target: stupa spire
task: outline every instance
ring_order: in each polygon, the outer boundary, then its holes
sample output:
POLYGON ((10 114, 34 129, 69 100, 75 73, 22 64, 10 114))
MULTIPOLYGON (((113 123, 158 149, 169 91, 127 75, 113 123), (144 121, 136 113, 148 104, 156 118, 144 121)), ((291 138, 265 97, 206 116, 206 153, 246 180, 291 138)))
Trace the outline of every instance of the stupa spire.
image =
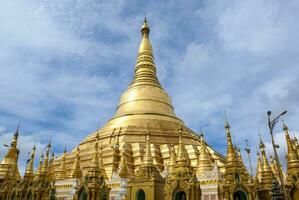
POLYGON ((60 180, 65 179, 66 177, 66 168, 65 164, 66 152, 66 147, 63 154, 63 155, 61 159, 62 159, 61 162, 59 169, 57 172, 57 174, 55 178, 55 179, 60 180))
POLYGON ((148 130, 146 131, 147 133, 146 142, 145 155, 144 153, 143 165, 146 166, 153 166, 153 160, 151 152, 150 139, 150 134, 148 130))
POLYGON ((261 136, 260 138, 260 145, 261 157, 262 167, 261 180, 260 182, 262 187, 269 189, 271 188, 272 181, 275 180, 274 175, 272 171, 268 162, 265 150, 265 146, 263 142, 261 136))
POLYGON ((201 150, 198 159, 197 164, 197 168, 196 173, 197 175, 201 175, 208 171, 212 170, 213 166, 213 163, 210 155, 208 151, 207 147, 203 138, 203 135, 201 138, 200 144, 201 150))
POLYGON ((43 160, 44 157, 43 152, 40 157, 39 164, 36 172, 35 177, 36 180, 42 178, 42 174, 43 160))
POLYGON ((260 154, 257 150, 257 163, 256 176, 259 181, 260 181, 262 172, 262 162, 261 161, 260 154))
POLYGON ((82 173, 80 167, 80 158, 79 153, 80 155, 80 151, 79 147, 77 147, 76 152, 76 157, 73 165, 68 177, 70 178, 74 178, 79 179, 82 177, 82 173))
MULTIPOLYGON (((289 135, 288 128, 284 122, 283 124, 283 129, 285 133, 286 140, 287 146, 287 172, 288 176, 294 175, 295 174, 299 174, 299 162, 298 155, 293 145, 289 135)), ((289 177, 288 178, 289 180, 289 177)))
POLYGON ((42 168, 42 172, 47 178, 48 176, 49 161, 49 152, 51 147, 51 143, 49 140, 49 143, 48 143, 46 152, 45 157, 44 163, 42 168))
POLYGON ((179 143, 177 153, 177 164, 178 166, 187 167, 188 165, 188 158, 187 151, 184 144, 183 143, 182 139, 183 137, 183 130, 181 126, 180 125, 178 130, 179 134, 179 143))
POLYGON ((36 148, 35 144, 33 148, 32 149, 32 150, 29 160, 28 159, 27 164, 25 172, 24 179, 34 179, 34 163, 36 148))
POLYGON ((154 115, 164 117, 170 117, 173 119, 178 120, 174 112, 174 109, 170 98, 164 90, 161 85, 157 77, 152 46, 149 37, 150 29, 146 18, 141 28, 141 40, 138 51, 133 80, 127 90, 123 93, 117 108, 115 116, 111 121, 118 121, 121 117, 125 116, 129 116, 131 117, 137 115, 143 116, 146 115, 154 115))
POLYGON ((141 33, 142 37, 140 45, 138 51, 137 62, 135 68, 135 75, 130 87, 133 87, 137 85, 153 85, 161 87, 157 77, 156 74, 156 68, 155 66, 153 52, 151 44, 149 37, 150 29, 146 19, 146 17, 141 28, 141 33))
POLYGON ((225 120, 225 125, 227 141, 227 163, 231 162, 236 163, 237 163, 237 159, 235 149, 233 145, 230 131, 230 126, 226 118, 225 120))
POLYGON ((6 145, 3 145, 9 148, 6 154, 3 159, 0 163, 0 180, 8 174, 12 174, 15 178, 16 180, 20 180, 21 178, 18 167, 18 164, 19 150, 17 147, 18 139, 19 135, 20 121, 15 132, 10 146, 6 145), (10 167, 5 167, 5 165, 8 166, 10 167))

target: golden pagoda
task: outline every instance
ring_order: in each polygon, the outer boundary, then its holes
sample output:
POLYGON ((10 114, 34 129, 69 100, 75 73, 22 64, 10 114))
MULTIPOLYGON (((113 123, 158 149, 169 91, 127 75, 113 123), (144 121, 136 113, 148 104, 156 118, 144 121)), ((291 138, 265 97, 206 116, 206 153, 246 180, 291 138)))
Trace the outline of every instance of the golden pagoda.
POLYGON ((227 152, 225 168, 223 188, 224 198, 228 200, 243 199, 253 200, 257 198, 255 190, 254 191, 255 186, 244 164, 241 156, 234 147, 231 136, 230 126, 226 118, 224 126, 226 130, 227 144, 227 152))
POLYGON ((283 129, 285 133, 286 140, 287 146, 287 158, 286 183, 286 187, 289 189, 290 193, 290 197, 295 200, 298 200, 299 198, 299 180, 298 182, 299 176, 299 157, 295 148, 294 147, 289 135, 289 131, 288 128, 284 122, 283 124, 283 129))
POLYGON ((273 172, 270 167, 267 157, 265 149, 266 148, 261 138, 260 139, 260 144, 261 160, 261 168, 262 166, 261 174, 261 178, 259 184, 258 192, 259 198, 264 199, 271 199, 271 189, 272 183, 275 179, 273 172))
MULTIPOLYGON (((101 128, 90 134, 75 148, 70 152, 65 151, 60 157, 54 159, 54 152, 50 157, 51 144, 41 153, 38 167, 34 171, 34 162, 36 149, 35 145, 26 164, 26 169, 23 177, 21 177, 18 168, 19 151, 17 145, 19 134, 19 127, 17 128, 10 146, 0 165, 0 200, 57 200, 143 200, 148 199, 165 200, 179 200, 183 199, 194 200, 204 199, 215 200, 252 200, 259 199, 266 200, 271 199, 271 187, 278 173, 278 166, 274 159, 270 158, 270 166, 268 162, 264 142, 260 138, 260 151, 257 155, 257 170, 254 178, 249 174, 243 161, 240 148, 236 148, 233 144, 229 122, 225 120, 225 127, 227 146, 227 155, 223 156, 212 148, 204 139, 203 134, 197 134, 185 125, 183 121, 176 116, 170 97, 166 93, 157 78, 152 46, 149 39, 150 29, 146 19, 141 28, 141 42, 139 46, 133 80, 121 97, 114 116, 101 128)), ((283 128, 285 133, 288 151, 287 156, 287 167, 285 184, 290 200, 299 200, 299 147, 297 138, 291 139, 286 124, 283 128)))
MULTIPOLYGON (((186 126, 183 121, 176 116, 171 100, 167 93, 163 89, 157 77, 152 47, 149 38, 150 29, 146 20, 141 28, 141 34, 142 38, 139 46, 134 76, 132 81, 128 88, 122 95, 114 116, 100 129, 86 137, 79 145, 80 151, 80 165, 82 172, 82 177, 88 173, 87 169, 92 159, 93 146, 96 141, 97 134, 101 145, 101 166, 105 173, 105 180, 109 180, 114 173, 118 173, 119 166, 123 155, 119 152, 125 152, 126 158, 126 166, 129 172, 136 173, 142 163, 147 135, 147 131, 150 132, 151 144, 151 151, 154 164, 159 171, 163 171, 170 159, 170 154, 172 146, 178 147, 178 127, 182 128, 182 139, 183 145, 187 150, 186 155, 192 168, 197 166, 201 145, 198 141, 199 138, 197 134, 186 126)), ((76 150, 70 152, 55 160, 54 165, 61 175, 60 171, 71 170, 76 157, 76 150)), ((207 145, 207 150, 212 159, 216 162, 220 171, 224 172, 225 158, 220 154, 207 145)))
POLYGON ((19 134, 20 122, 13 136, 13 138, 10 146, 6 145, 5 146, 9 148, 7 153, 4 157, 0 164, 0 181, 6 178, 7 177, 15 177, 13 178, 17 181, 21 180, 20 171, 19 173, 18 164, 19 150, 17 147, 19 134))

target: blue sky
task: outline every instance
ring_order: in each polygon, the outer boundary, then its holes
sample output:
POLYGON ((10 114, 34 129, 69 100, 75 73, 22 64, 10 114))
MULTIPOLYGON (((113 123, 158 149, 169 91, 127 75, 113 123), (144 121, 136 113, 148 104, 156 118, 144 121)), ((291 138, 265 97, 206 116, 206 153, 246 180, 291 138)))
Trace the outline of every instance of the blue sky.
MULTIPOLYGON (((20 166, 23 174, 25 158, 35 142, 40 150, 44 150, 49 138, 53 142, 55 153, 61 153, 65 145, 70 151, 92 131, 96 130, 112 117, 121 94, 127 87, 132 78, 140 37, 140 27, 146 15, 151 29, 150 36, 154 50, 155 60, 158 70, 158 76, 164 88, 172 98, 176 113, 193 130, 198 131, 203 128, 206 139, 215 149, 225 154, 226 148, 223 111, 227 112, 235 143, 243 147, 245 138, 250 139, 250 144, 253 149, 257 147, 258 127, 267 145, 269 140, 266 124, 266 111, 270 109, 275 113, 288 109, 285 120, 294 135, 299 128, 299 88, 299 47, 298 32, 299 2, 295 0, 286 1, 270 0, 239 0, 167 1, 137 1, 53 0, 2 0, 0 4, 0 90, 0 143, 9 143, 19 120, 22 120, 20 141, 21 157, 20 166)), ((281 123, 275 129, 277 138, 282 147, 279 152, 285 154, 284 137, 281 132, 281 123)), ((5 147, 0 147, 0 159, 6 151, 5 147)))

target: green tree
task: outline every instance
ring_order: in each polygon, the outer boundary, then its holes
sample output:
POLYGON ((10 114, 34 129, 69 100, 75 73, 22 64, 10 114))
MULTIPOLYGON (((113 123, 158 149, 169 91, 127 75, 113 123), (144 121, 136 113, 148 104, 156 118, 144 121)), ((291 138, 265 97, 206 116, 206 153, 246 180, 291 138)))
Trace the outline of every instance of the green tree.
POLYGON ((272 200, 284 200, 283 192, 282 191, 281 186, 280 186, 278 181, 277 180, 273 180, 271 190, 272 200))

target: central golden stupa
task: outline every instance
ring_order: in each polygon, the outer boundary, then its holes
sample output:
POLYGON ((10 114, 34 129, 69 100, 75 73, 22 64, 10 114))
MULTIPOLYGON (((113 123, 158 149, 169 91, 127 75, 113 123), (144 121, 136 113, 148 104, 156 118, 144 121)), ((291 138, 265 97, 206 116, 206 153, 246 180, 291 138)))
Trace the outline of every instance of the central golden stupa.
MULTIPOLYGON (((182 141, 186 148, 191 165, 196 167, 200 149, 200 137, 193 131, 186 126, 183 121, 176 116, 170 97, 168 95, 162 87, 157 77, 152 47, 149 38, 150 30, 146 20, 141 28, 142 38, 138 51, 137 61, 136 63, 134 77, 128 88, 122 95, 114 116, 100 129, 86 137, 79 145, 80 153, 80 165, 82 169, 83 175, 87 173, 87 169, 91 161, 94 150, 94 146, 97 136, 99 137, 100 155, 101 159, 100 164, 101 169, 106 175, 106 179, 110 179, 113 172, 118 170, 122 155, 126 156, 126 160, 129 171, 133 174, 138 168, 142 162, 143 158, 147 134, 149 131, 150 137, 151 149, 155 165, 161 173, 169 163, 170 151, 173 145, 176 149, 179 142, 179 135, 178 130, 180 126, 183 130, 182 141)), ((61 157, 55 160, 55 164, 56 172, 61 167, 67 170, 72 168, 76 155, 76 148, 72 152, 64 154, 63 159, 65 159, 65 166, 61 166, 61 157)), ((208 146, 208 151, 222 172, 225 162, 225 158, 208 146)))

